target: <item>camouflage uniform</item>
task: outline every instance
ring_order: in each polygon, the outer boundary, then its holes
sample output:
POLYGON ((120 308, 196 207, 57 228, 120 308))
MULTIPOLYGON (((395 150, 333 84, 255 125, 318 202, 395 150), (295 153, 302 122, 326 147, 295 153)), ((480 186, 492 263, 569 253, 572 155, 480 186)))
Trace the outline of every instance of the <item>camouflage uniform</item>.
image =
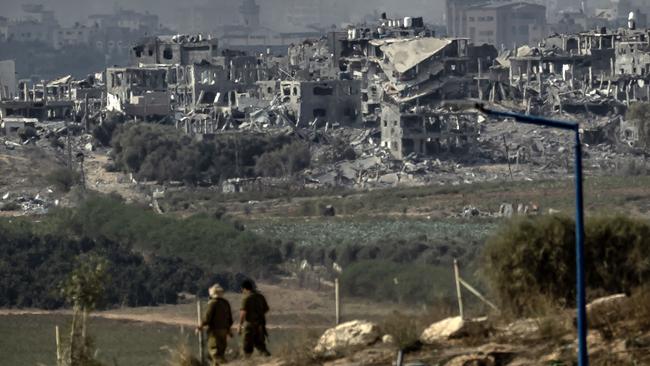
POLYGON ((219 297, 211 299, 208 303, 208 307, 202 325, 208 327, 207 333, 208 337, 207 341, 208 351, 212 361, 212 365, 215 366, 220 362, 225 362, 225 353, 227 346, 227 338, 231 333, 231 329, 233 322, 231 308, 229 302, 225 299, 219 297))
POLYGON ((252 354, 255 348, 264 355, 271 356, 266 347, 266 341, 267 335, 265 314, 269 311, 269 307, 264 296, 257 292, 253 292, 243 298, 241 309, 246 312, 245 322, 243 330, 243 352, 248 356, 252 354))

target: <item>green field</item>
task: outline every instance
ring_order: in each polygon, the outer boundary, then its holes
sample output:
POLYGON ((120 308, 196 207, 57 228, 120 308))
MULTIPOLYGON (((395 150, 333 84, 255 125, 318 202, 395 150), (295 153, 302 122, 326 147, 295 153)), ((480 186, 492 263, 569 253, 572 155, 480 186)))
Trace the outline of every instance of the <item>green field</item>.
POLYGON ((360 245, 374 244, 381 240, 403 240, 407 241, 425 237, 429 240, 438 241, 460 240, 469 241, 482 241, 499 226, 495 220, 476 219, 478 220, 456 219, 430 220, 416 218, 371 218, 353 219, 335 218, 333 219, 295 219, 267 220, 248 223, 248 228, 263 236, 284 241, 292 241, 299 245, 328 247, 353 244, 360 245))
MULTIPOLYGON (((181 335, 181 327, 158 324, 93 318, 90 321, 90 334, 94 337, 99 360, 109 366, 158 366, 166 364, 170 354, 168 347, 177 347, 185 338, 195 352, 198 346, 192 329, 185 329, 185 336, 181 335)), ((62 332, 68 325, 71 317, 64 315, 2 315, 0 319, 0 333, 2 337, 0 344, 0 355, 2 359, 2 365, 21 366, 56 365, 55 326, 59 326, 62 332)), ((300 331, 271 330, 270 346, 271 352, 282 353, 293 340, 305 336, 300 331)), ((238 346, 236 339, 229 346, 236 350, 238 346)))

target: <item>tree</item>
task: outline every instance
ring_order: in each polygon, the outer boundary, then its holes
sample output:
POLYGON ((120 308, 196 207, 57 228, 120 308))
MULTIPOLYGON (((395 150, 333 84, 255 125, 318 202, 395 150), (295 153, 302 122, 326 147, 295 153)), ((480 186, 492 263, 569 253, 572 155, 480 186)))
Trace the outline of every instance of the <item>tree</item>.
POLYGON ((103 258, 92 255, 87 256, 80 256, 77 260, 77 265, 66 282, 62 286, 62 291, 67 301, 73 305, 73 314, 68 354, 66 358, 70 366, 89 366, 102 365, 94 359, 92 349, 92 342, 87 334, 87 321, 89 313, 94 310, 102 299, 107 279, 107 270, 108 262, 103 258))

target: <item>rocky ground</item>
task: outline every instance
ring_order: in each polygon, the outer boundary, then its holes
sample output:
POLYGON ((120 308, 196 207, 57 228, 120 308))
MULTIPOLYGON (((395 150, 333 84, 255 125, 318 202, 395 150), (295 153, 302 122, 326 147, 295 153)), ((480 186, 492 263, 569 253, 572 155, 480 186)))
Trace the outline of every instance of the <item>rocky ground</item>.
MULTIPOLYGON (((403 366, 430 366, 437 365, 454 366, 487 365, 491 366, 556 365, 572 365, 576 363, 576 337, 572 311, 568 310, 536 318, 509 320, 502 316, 492 316, 480 319, 464 320, 459 317, 444 319, 429 326, 415 338, 411 322, 403 322, 403 327, 392 328, 392 334, 388 334, 377 324, 365 321, 352 321, 326 331, 313 349, 298 344, 293 351, 270 359, 257 358, 229 363, 234 366, 255 365, 277 366, 300 365, 350 366, 396 365, 397 349, 404 349, 403 366)), ((587 340, 591 365, 647 365, 650 361, 650 329, 647 317, 650 313, 647 294, 638 294, 633 296, 617 295, 599 299, 589 305, 590 328, 587 340)))

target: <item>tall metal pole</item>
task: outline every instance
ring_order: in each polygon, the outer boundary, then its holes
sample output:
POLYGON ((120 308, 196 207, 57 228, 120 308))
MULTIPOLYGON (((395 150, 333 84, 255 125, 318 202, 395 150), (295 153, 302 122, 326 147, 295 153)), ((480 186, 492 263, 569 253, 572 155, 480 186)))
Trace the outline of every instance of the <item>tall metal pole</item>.
POLYGON ((576 294, 578 341, 578 366, 589 366, 587 335, 587 331, 588 327, 586 309, 584 247, 584 220, 582 154, 582 148, 580 138, 579 124, 573 122, 561 121, 536 116, 524 115, 518 113, 492 110, 485 107, 482 103, 479 103, 472 106, 489 116, 513 118, 519 122, 556 128, 572 131, 575 135, 575 177, 576 211, 576 294))
POLYGON ((579 128, 576 124, 575 133, 575 180, 576 202, 576 269, 577 291, 577 305, 578 349, 578 362, 579 366, 589 366, 587 347, 587 326, 586 305, 585 282, 584 257, 584 223, 582 161, 582 148, 580 138, 579 128))

